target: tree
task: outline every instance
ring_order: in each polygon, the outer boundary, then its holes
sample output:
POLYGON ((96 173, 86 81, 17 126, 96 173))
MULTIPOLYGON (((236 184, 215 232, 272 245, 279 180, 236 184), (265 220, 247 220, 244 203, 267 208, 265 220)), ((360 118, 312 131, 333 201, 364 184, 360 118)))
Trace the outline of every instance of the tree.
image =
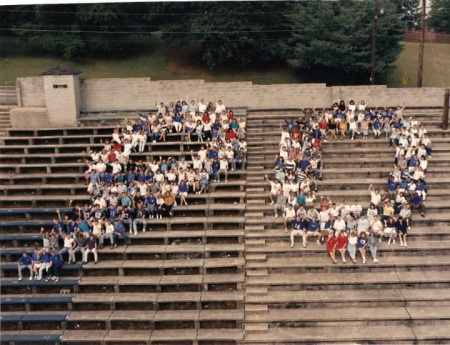
POLYGON ((243 67, 254 66, 263 66, 276 60, 281 60, 283 56, 280 41, 289 36, 286 18, 279 13, 286 11, 293 6, 288 2, 199 2, 187 3, 169 3, 165 5, 164 12, 170 9, 175 13, 189 13, 189 17, 183 16, 176 20, 169 21, 163 25, 163 40, 167 42, 181 44, 195 43, 200 45, 201 58, 211 69, 222 65, 237 65, 243 67))
POLYGON ((437 31, 437 32, 450 33, 450 0, 433 0, 431 3, 431 9, 429 13, 428 21, 428 25, 437 31))
POLYGON ((406 25, 409 30, 416 28, 420 26, 420 17, 419 6, 420 0, 391 0, 396 5, 397 9, 397 13, 402 21, 406 25))
MULTIPOLYGON (((292 24, 295 42, 289 51, 287 60, 290 66, 297 69, 304 76, 312 80, 319 80, 325 76, 326 80, 336 83, 347 83, 368 82, 371 66, 372 21, 374 14, 373 2, 357 2, 342 0, 335 2, 303 2, 297 4, 296 13, 292 18, 292 24)), ((378 23, 376 57, 377 61, 376 70, 378 80, 389 72, 401 51, 400 41, 406 28, 397 14, 395 6, 391 1, 381 1, 380 6, 383 10, 383 15, 379 16, 378 23)))
POLYGON ((98 3, 96 4, 72 5, 40 5, 23 7, 15 6, 8 7, 9 24, 10 32, 32 43, 36 46, 61 55, 68 59, 81 55, 100 53, 120 52, 128 41, 135 39, 146 40, 150 38, 148 27, 148 19, 144 16, 147 4, 120 3, 104 4, 98 3))

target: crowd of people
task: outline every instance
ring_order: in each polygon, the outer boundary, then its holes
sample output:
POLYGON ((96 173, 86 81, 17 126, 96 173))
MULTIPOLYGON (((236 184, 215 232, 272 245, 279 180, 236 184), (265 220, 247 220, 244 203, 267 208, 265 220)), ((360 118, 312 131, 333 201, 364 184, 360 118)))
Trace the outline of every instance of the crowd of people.
POLYGON ((86 161, 87 168, 85 175, 88 191, 91 196, 90 202, 84 206, 69 204, 72 209, 71 218, 67 215, 62 219, 58 209, 52 230, 46 231, 42 228, 43 247, 29 257, 24 255, 19 262, 19 274, 21 278, 22 269, 32 265, 32 275, 37 279, 42 279, 44 269, 50 277, 57 276, 57 264, 49 264, 51 258, 57 256, 60 263, 66 256, 69 264, 76 262, 76 254, 81 253, 83 263, 87 263, 91 252, 94 257, 94 263, 98 262, 98 249, 103 249, 106 239, 110 244, 112 249, 116 248, 121 240, 127 247, 129 234, 137 235, 140 228, 145 232, 150 220, 173 217, 173 207, 180 205, 188 205, 189 194, 209 193, 211 183, 224 181, 228 183, 228 173, 238 169, 245 170, 247 161, 246 124, 245 119, 239 118, 220 101, 205 103, 202 99, 198 102, 193 100, 157 104, 157 115, 151 113, 139 114, 139 120, 126 121, 126 127, 114 129, 111 140, 102 141, 103 147, 100 151, 91 151, 86 161), (133 161, 131 152, 143 153, 149 145, 165 141, 169 133, 179 133, 191 141, 203 142, 197 152, 190 150, 190 162, 183 155, 179 160, 173 157, 133 161))
POLYGON ((286 232, 291 224, 291 248, 295 243, 295 236, 301 236, 305 248, 309 238, 316 238, 317 244, 325 244, 333 262, 337 263, 335 252, 337 248, 344 263, 348 252, 353 263, 357 262, 356 253, 360 253, 364 264, 367 260, 365 252, 369 251, 374 263, 378 262, 377 255, 378 244, 386 237, 388 245, 394 244, 398 237, 401 246, 407 246, 407 235, 412 223, 412 209, 419 208, 422 217, 425 217, 426 182, 427 159, 431 158, 432 146, 424 126, 412 118, 403 118, 404 105, 398 106, 396 112, 392 108, 376 109, 369 109, 363 100, 357 107, 353 100, 346 106, 344 101, 338 101, 331 108, 318 111, 314 109, 302 109, 303 113, 296 121, 286 120, 286 128, 282 130, 280 144, 274 168, 275 178, 271 181, 266 174, 265 179, 271 184, 270 198, 275 217, 282 211, 284 219, 283 224, 286 232), (338 134, 342 140, 349 134, 350 139, 354 139, 356 135, 362 133, 362 139, 367 139, 371 130, 375 139, 381 136, 382 129, 391 148, 395 148, 394 169, 389 175, 387 186, 383 192, 370 185, 368 189, 370 196, 370 205, 365 211, 357 199, 350 203, 346 200, 339 203, 327 197, 316 198, 317 185, 316 180, 322 178, 322 157, 321 148, 324 141, 336 139, 338 134))
MULTIPOLYGON (((291 225, 290 241, 293 248, 296 236, 302 236, 303 247, 307 246, 309 237, 316 238, 317 244, 324 244, 333 262, 337 263, 335 251, 339 252, 344 263, 348 252, 353 263, 357 262, 356 253, 360 253, 363 263, 367 262, 366 253, 370 252, 373 262, 377 263, 377 247, 386 237, 388 245, 395 244, 398 237, 401 246, 407 246, 407 235, 412 223, 412 210, 417 208, 425 218, 426 173, 432 147, 427 131, 416 119, 403 117, 404 105, 396 108, 369 109, 363 100, 357 105, 351 100, 347 106, 344 101, 338 101, 329 110, 302 109, 303 114, 296 121, 286 120, 273 169, 275 177, 272 181, 266 174, 265 179, 271 185, 270 198, 275 217, 282 213, 285 232, 291 225), (395 149, 394 168, 390 174, 384 191, 369 185, 370 205, 365 211, 357 199, 350 203, 345 199, 339 204, 328 197, 316 198, 317 180, 322 180, 322 146, 324 141, 348 137, 352 140, 359 134, 366 140, 371 129, 374 138, 379 138, 383 130, 390 147, 395 149)), ((115 129, 111 141, 105 141, 103 151, 90 153, 85 175, 92 202, 83 206, 70 204, 72 217, 66 215, 63 221, 58 209, 51 231, 41 230, 43 249, 36 248, 31 256, 24 252, 18 263, 19 279, 22 279, 22 270, 28 268, 30 272, 30 279, 42 279, 45 270, 48 280, 58 280, 63 255, 68 253, 68 264, 76 262, 76 253, 81 253, 83 262, 87 264, 90 253, 98 262, 98 250, 104 247, 105 240, 109 240, 111 248, 116 248, 121 240, 128 246, 128 233, 137 235, 139 225, 146 232, 149 219, 172 216, 172 207, 187 204, 188 193, 208 193, 210 181, 219 182, 223 173, 226 183, 229 170, 246 169, 245 121, 236 118, 221 102, 205 104, 202 99, 199 103, 180 101, 158 106, 158 115, 140 114, 140 120, 127 123, 126 129, 115 129), (198 152, 191 151, 191 162, 171 157, 134 162, 129 156, 132 151, 144 152, 149 136, 153 143, 166 140, 166 134, 171 132, 184 133, 190 140, 205 141, 198 152)))

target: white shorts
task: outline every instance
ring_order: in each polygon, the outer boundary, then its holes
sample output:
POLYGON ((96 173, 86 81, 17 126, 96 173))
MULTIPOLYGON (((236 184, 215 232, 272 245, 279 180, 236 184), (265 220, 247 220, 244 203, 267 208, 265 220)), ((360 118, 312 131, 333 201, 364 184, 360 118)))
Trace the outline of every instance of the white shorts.
POLYGON ((395 228, 386 228, 382 231, 384 232, 384 236, 386 237, 390 237, 392 235, 390 234, 394 235, 395 238, 397 234, 397 233, 395 228))

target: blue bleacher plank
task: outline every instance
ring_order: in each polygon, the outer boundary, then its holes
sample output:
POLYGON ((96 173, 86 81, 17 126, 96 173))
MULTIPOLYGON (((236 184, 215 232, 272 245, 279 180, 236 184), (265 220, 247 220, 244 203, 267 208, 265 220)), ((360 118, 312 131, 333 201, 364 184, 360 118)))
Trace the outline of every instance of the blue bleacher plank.
POLYGON ((11 298, 0 298, 0 304, 2 305, 6 305, 23 304, 28 303, 31 298, 23 298, 13 297, 11 298))
POLYGON ((17 298, 13 297, 9 298, 0 298, 0 305, 8 305, 27 304, 25 303, 34 304, 61 304, 72 303, 74 298, 73 296, 65 296, 61 297, 37 297, 17 298))
POLYGON ((57 281, 59 282, 53 281, 46 282, 45 280, 24 280, 20 281, 16 280, 7 280, 3 279, 1 282, 1 286, 4 287, 27 286, 75 286, 79 284, 79 279, 64 279, 57 281))
MULTIPOLYGON (((7 271, 16 271, 18 268, 16 263, 2 263, 0 266, 0 270, 7 271)), ((66 263, 64 263, 61 268, 61 270, 77 270, 82 269, 83 266, 82 263, 77 263, 70 265, 66 263)), ((19 250, 16 254, 21 254, 22 250, 19 250)), ((1 252, 3 255, 3 250, 1 252)))
MULTIPOLYGON (((0 215, 18 215, 26 213, 33 214, 40 214, 44 213, 46 214, 50 213, 51 214, 55 213, 56 215, 56 208, 17 208, 13 209, 0 209, 0 215)), ((60 208, 60 212, 61 214, 65 214, 72 213, 72 209, 68 208, 60 208)))
MULTIPOLYGON (((0 249, 0 255, 21 255, 25 250, 28 254, 32 254, 34 249, 32 248, 25 249, 21 248, 19 249, 0 249)), ((17 264, 16 267, 17 269, 17 264)), ((3 265, 2 266, 3 268, 3 265)))
POLYGON ((23 316, 24 315, 2 315, 4 316, 0 316, 0 322, 3 323, 9 323, 20 322, 23 316))
POLYGON ((57 286, 75 286, 79 284, 79 279, 62 279, 64 280, 55 281, 51 281, 47 282, 44 280, 36 280, 36 286, 46 286, 50 285, 57 286))
POLYGON ((52 226, 53 222, 50 220, 48 221, 8 221, 0 222, 0 228, 9 227, 17 227, 24 226, 22 227, 41 226, 52 226))
POLYGON ((24 322, 61 322, 67 320, 68 316, 67 314, 61 314, 57 315, 51 314, 39 314, 37 315, 23 315, 21 321, 24 322))
POLYGON ((74 297, 72 296, 66 296, 62 297, 32 297, 28 299, 28 303, 33 304, 58 304, 69 303, 73 302, 74 297))
POLYGON ((13 339, 13 340, 16 344, 19 343, 43 343, 58 342, 61 338, 62 334, 50 334, 46 335, 38 334, 19 334, 21 335, 16 335, 13 339))
POLYGON ((0 241, 7 241, 18 240, 25 241, 42 240, 42 236, 41 235, 31 234, 21 234, 19 235, 1 235, 0 237, 0 241))
POLYGON ((0 337, 0 342, 6 344, 8 344, 13 341, 17 334, 9 334, 2 332, 1 336, 0 337))

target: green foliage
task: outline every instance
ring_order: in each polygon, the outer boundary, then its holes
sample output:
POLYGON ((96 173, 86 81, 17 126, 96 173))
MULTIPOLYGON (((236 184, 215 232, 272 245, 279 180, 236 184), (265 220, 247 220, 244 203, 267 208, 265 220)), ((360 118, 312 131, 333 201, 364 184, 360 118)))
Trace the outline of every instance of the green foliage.
POLYGON ((123 15, 123 13, 131 12, 140 13, 146 4, 126 4, 121 3, 99 4, 67 5, 41 5, 22 7, 8 7, 14 12, 7 12, 9 25, 11 33, 27 40, 35 46, 61 55, 68 59, 83 55, 89 55, 101 53, 119 52, 124 49, 130 37, 137 37, 141 40, 149 39, 150 35, 146 26, 149 20, 143 15, 123 15), (131 35, 114 35, 114 32, 130 31, 131 35), (26 11, 20 12, 20 8, 26 11))
POLYGON ((431 3, 431 10, 429 13, 428 21, 428 25, 437 31, 437 32, 450 33, 450 0, 433 0, 431 3))
MULTIPOLYGON (((288 58, 289 65, 300 70, 300 74, 307 74, 311 71, 322 71, 327 75, 334 77, 335 82, 347 80, 351 82, 368 81, 371 67, 372 22, 374 15, 373 2, 356 2, 342 0, 338 2, 303 2, 297 4, 296 15, 292 17, 295 43, 288 58)), ((377 77, 383 77, 388 73, 401 51, 400 43, 405 27, 397 14, 395 5, 389 1, 380 1, 380 6, 383 10, 383 15, 379 15, 378 22, 376 56, 377 62, 376 71, 377 77)))
POLYGON ((281 2, 222 2, 218 3, 214 2, 196 2, 190 3, 167 4, 167 7, 173 8, 175 12, 192 13, 187 17, 181 16, 178 20, 164 24, 162 39, 166 42, 181 44, 192 43, 200 43, 202 59, 210 69, 220 66, 229 65, 245 67, 252 66, 263 66, 273 61, 282 59, 283 55, 281 50, 280 40, 289 37, 289 33, 279 31, 287 28, 288 19, 279 13, 292 7, 291 3, 281 2))
MULTIPOLYGON (((9 6, 14 12, 4 12, 1 19, 3 27, 10 28, 9 34, 18 36, 39 47, 69 59, 84 55, 117 56, 120 51, 126 52, 158 37, 167 45, 184 46, 197 54, 190 55, 201 61, 210 69, 233 67, 260 69, 275 66, 289 66, 299 71, 308 81, 308 74, 315 78, 338 83, 347 82, 368 82, 371 65, 371 52, 373 9, 373 1, 338 0, 334 1, 298 1, 194 2, 117 3, 78 4, 74 5, 9 6)), ((407 27, 413 26, 417 19, 417 0, 379 0, 384 13, 379 19, 377 46, 377 81, 388 72, 401 50, 399 41, 407 27)), ((435 0, 442 3, 450 0, 435 0)))
POLYGON ((406 25, 408 29, 411 29, 420 27, 420 15, 419 8, 420 0, 391 0, 396 5, 397 9, 397 13, 399 17, 402 21, 406 25))

